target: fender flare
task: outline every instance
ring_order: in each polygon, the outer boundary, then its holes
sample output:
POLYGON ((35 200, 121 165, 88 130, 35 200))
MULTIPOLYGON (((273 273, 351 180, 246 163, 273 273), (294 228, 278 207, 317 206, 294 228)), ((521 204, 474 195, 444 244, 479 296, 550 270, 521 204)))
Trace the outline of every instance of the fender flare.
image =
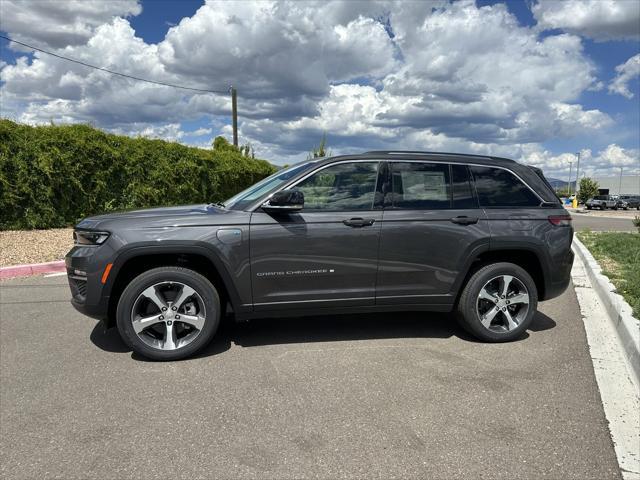
POLYGON ((148 242, 132 244, 119 251, 112 263, 111 273, 104 287, 104 296, 110 297, 113 287, 118 276, 123 267, 128 261, 141 256, 159 254, 195 254, 203 256, 211 262, 223 283, 229 297, 229 301, 235 311, 252 310, 247 306, 243 306, 241 299, 236 286, 228 270, 214 248, 205 242, 197 241, 186 242, 184 241, 165 241, 160 244, 152 242, 148 242))

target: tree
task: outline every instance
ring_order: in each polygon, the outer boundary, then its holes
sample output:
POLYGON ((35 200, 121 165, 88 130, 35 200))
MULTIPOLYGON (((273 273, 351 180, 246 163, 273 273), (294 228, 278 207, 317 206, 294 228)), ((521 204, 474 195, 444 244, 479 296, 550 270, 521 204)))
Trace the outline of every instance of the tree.
POLYGON ((227 139, 221 136, 217 136, 213 141, 212 146, 214 150, 221 151, 238 151, 238 148, 233 145, 229 143, 227 139))
POLYGON ((579 203, 585 203, 588 199, 598 195, 598 191, 599 187, 598 182, 588 177, 585 177, 580 180, 578 194, 578 199, 579 203))
POLYGON ((331 152, 326 150, 326 132, 324 132, 322 138, 318 147, 314 147, 308 156, 308 160, 316 158, 320 158, 330 156, 331 152))

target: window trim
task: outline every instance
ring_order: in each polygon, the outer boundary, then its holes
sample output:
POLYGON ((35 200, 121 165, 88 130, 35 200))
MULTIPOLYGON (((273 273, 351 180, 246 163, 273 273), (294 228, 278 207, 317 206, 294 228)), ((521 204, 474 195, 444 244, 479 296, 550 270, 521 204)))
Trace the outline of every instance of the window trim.
MULTIPOLYGON (((453 165, 453 162, 441 160, 428 160, 404 158, 393 159, 373 157, 369 159, 357 159, 343 160, 324 164, 299 178, 291 181, 273 192, 271 192, 248 207, 245 211, 254 212, 260 209, 261 205, 279 191, 291 188, 301 181, 317 172, 334 165, 345 163, 351 163, 378 162, 378 178, 380 174, 380 165, 385 162, 392 163, 397 161, 401 163, 413 162, 418 163, 431 163, 453 165)), ((533 188, 514 171, 506 167, 495 165, 482 164, 471 162, 455 162, 456 165, 463 165, 467 167, 475 166, 489 168, 495 168, 507 171, 513 175, 529 189, 540 201, 538 207, 528 206, 483 207, 480 205, 474 178, 472 172, 469 170, 473 187, 473 191, 476 196, 478 208, 483 209, 503 209, 507 208, 514 209, 540 208, 545 201, 533 188)), ((381 207, 374 208, 374 210, 386 210, 384 203, 381 207)), ((376 192, 377 190, 377 179, 376 181, 376 192)), ((416 210, 420 212, 425 210, 416 210)), ((344 210, 335 210, 338 211, 346 211, 344 210)))
MULTIPOLYGON (((295 187, 296 185, 317 173, 327 168, 342 164, 361 163, 377 163, 376 176, 374 188, 374 197, 371 209, 369 210, 346 210, 342 209, 338 210, 309 210, 305 213, 320 213, 369 211, 381 210, 384 208, 376 206, 375 197, 377 190, 380 173, 380 166, 386 161, 384 160, 372 158, 373 159, 346 160, 328 163, 321 166, 297 179, 292 180, 291 183, 284 185, 277 190, 268 194, 250 207, 248 211, 254 212, 260 209, 263 203, 267 201, 277 192, 295 187)), ((304 208, 298 213, 303 213, 305 212, 304 208)))

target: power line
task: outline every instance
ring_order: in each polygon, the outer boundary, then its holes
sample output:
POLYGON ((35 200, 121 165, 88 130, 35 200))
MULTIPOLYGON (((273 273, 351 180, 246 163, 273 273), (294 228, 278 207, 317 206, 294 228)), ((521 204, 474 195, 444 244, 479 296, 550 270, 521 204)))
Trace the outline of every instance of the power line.
POLYGON ((0 35, 0 38, 52 56, 61 59, 88 67, 122 77, 153 84, 171 87, 186 90, 204 93, 226 94, 230 92, 230 90, 213 90, 193 88, 147 79, 125 74, 101 67, 97 66, 81 61, 67 57, 21 42, 2 35, 0 35))

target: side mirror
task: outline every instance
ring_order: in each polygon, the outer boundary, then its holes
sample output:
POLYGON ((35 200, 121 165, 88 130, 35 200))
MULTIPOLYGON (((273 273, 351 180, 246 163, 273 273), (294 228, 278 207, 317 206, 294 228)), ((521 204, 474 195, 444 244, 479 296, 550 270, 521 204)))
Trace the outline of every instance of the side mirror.
POLYGON ((304 195, 301 191, 285 189, 275 193, 273 195, 268 201, 262 204, 261 208, 266 212, 275 213, 279 212, 283 213, 290 212, 296 212, 302 210, 304 203, 304 195))

